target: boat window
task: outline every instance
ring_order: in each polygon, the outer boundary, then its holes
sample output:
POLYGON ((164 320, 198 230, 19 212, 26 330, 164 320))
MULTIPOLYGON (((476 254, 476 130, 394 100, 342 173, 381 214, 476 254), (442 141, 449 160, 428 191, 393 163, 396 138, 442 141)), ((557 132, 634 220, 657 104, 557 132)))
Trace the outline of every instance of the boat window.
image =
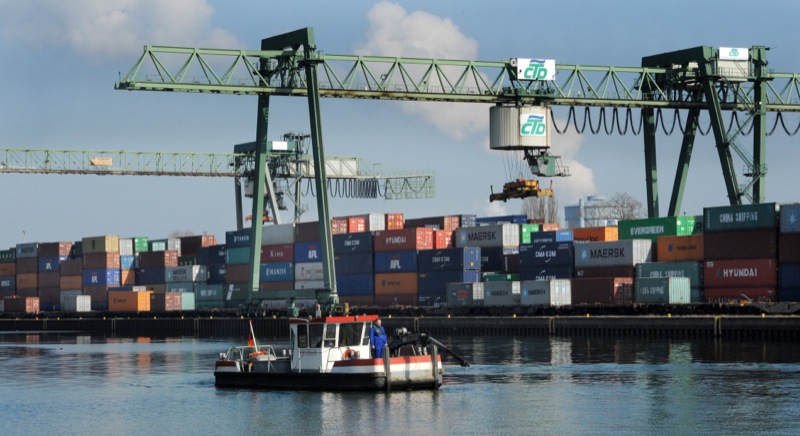
POLYGON ((359 333, 361 338, 360 343, 361 341, 361 345, 370 345, 369 341, 370 341, 368 330, 367 323, 360 323, 359 333))
POLYGON ((334 347, 336 343, 336 335, 337 325, 333 324, 326 325, 325 335, 325 339, 324 346, 327 347, 334 347))
POLYGON ((297 325, 298 343, 298 348, 308 348, 309 343, 308 338, 308 332, 307 325, 297 325))
POLYGON ((320 348, 322 345, 322 341, 324 325, 322 324, 310 324, 309 327, 309 343, 311 348, 320 348))
POLYGON ((345 346, 354 345, 358 343, 353 341, 354 328, 353 324, 348 323, 340 325, 339 340, 339 346, 345 346))

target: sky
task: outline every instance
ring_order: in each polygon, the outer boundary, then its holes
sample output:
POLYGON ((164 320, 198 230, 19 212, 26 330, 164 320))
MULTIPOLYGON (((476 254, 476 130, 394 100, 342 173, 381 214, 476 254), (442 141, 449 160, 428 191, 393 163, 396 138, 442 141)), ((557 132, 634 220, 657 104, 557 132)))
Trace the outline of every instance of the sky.
MULTIPOLYGON (((286 2, 199 0, 26 0, 0 0, 0 148, 13 148, 228 153, 235 144, 255 140, 257 97, 116 91, 113 84, 134 65, 145 45, 240 49, 258 49, 263 38, 306 27, 314 27, 318 48, 326 53, 498 61, 519 57, 554 59, 561 64, 639 66, 641 57, 703 45, 731 47, 768 46, 769 68, 779 72, 800 72, 797 45, 800 2, 691 1, 673 0, 666 9, 660 3, 620 0, 602 2, 509 0, 497 6, 475 1, 330 2, 301 0, 286 2)), ((331 216, 399 212, 410 218, 457 214, 500 215, 521 213, 522 202, 489 203, 490 191, 519 176, 520 164, 507 152, 489 150, 488 105, 321 99, 324 144, 327 156, 354 156, 401 171, 433 171, 436 178, 436 198, 412 200, 363 200, 332 198, 331 216)), ((219 241, 236 226, 233 180, 228 178, 0 174, 0 249, 24 242, 72 241, 103 234, 165 238, 175 232, 215 235, 219 241)), ((561 210, 586 196, 625 193, 646 202, 643 139, 633 135, 577 133, 573 130, 552 137, 552 153, 561 157, 573 176, 552 180, 561 210)), ((702 214, 703 207, 727 204, 725 187, 712 135, 697 138, 683 208, 689 214, 702 214)), ((767 139, 767 201, 791 202, 798 201, 798 140, 780 131, 767 139)), ((287 97, 272 97, 268 138, 278 140, 285 132, 309 132, 306 99, 287 97)), ((661 215, 666 213, 682 136, 657 136, 661 215)), ((303 200, 311 206, 302 221, 316 220, 313 197, 303 200)), ((555 108, 556 119, 564 121, 566 109, 555 108)), ((741 139, 749 151, 752 136, 741 139)), ((798 115, 785 117, 796 127, 798 115)), ((744 165, 735 159, 738 174, 744 165)))

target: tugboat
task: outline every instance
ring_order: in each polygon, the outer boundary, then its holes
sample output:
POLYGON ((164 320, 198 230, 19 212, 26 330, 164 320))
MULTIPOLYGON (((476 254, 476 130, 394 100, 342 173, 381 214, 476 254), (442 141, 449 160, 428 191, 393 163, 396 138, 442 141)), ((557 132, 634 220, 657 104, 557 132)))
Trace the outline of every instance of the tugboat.
POLYGON ((410 333, 404 328, 396 329, 393 341, 386 346, 382 358, 372 358, 369 334, 372 323, 378 319, 378 315, 359 315, 329 316, 325 315, 310 319, 294 318, 289 320, 289 348, 276 348, 271 345, 258 345, 253 338, 246 346, 235 346, 220 355, 215 368, 215 385, 219 387, 237 387, 288 390, 348 391, 435 390, 441 386, 444 369, 439 351, 447 353, 463 366, 469 366, 468 362, 438 341, 423 333, 410 333))

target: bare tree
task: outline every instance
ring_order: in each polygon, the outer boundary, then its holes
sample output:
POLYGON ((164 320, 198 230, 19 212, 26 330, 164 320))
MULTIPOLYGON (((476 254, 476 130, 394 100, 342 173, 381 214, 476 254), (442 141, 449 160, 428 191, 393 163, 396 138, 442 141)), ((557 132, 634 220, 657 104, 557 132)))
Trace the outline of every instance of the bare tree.
POLYGON ((641 202, 630 195, 631 194, 618 192, 608 201, 610 209, 611 217, 618 220, 633 219, 641 218, 643 215, 643 206, 641 202))
POLYGON ((558 200, 554 197, 530 197, 525 199, 522 206, 522 213, 526 215, 529 220, 537 222, 554 223, 559 223, 558 206, 558 200))

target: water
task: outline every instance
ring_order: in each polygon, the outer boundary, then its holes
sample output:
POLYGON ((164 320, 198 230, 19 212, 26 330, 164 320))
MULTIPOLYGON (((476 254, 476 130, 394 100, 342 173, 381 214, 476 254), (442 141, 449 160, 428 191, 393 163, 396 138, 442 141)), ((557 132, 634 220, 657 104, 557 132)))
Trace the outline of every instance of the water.
POLYGON ((395 434, 648 434, 745 433, 796 434, 800 419, 800 344, 788 343, 525 337, 438 337, 474 363, 470 368, 447 365, 443 389, 434 392, 352 393, 281 392, 214 388, 212 372, 214 359, 231 341, 192 339, 106 338, 72 334, 13 334, 0 334, 0 434, 116 434, 255 434, 259 433, 329 435, 378 433, 395 434))

